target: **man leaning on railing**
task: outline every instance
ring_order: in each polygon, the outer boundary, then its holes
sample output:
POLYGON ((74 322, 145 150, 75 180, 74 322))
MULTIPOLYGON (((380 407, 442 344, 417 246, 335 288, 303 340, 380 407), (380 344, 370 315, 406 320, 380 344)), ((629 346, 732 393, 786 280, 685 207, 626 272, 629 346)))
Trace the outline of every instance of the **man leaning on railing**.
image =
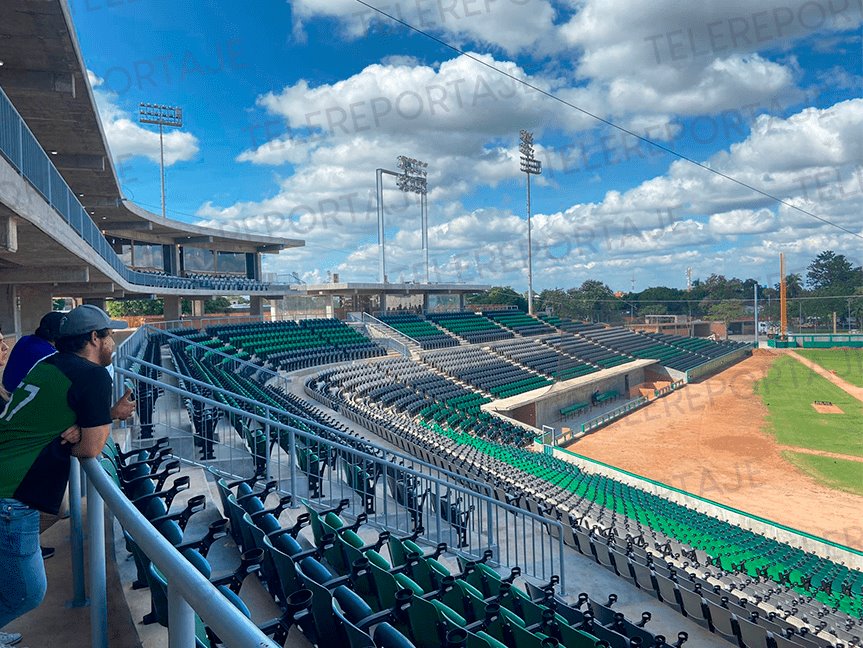
MULTIPOLYGON (((0 417, 0 531, 0 628, 38 606, 43 600, 47 586, 44 566, 39 545, 39 511, 56 515, 61 504, 69 476, 70 456, 85 458, 98 456, 108 438, 113 420, 129 418, 136 407, 129 390, 111 407, 112 384, 107 370, 114 348, 112 329, 126 328, 126 322, 111 320, 103 310, 91 305, 84 305, 71 310, 62 321, 56 345, 59 353, 46 358, 34 366, 15 390, 0 417)), ((5 648, 22 639, 18 633, 1 633, 0 648, 5 648)))

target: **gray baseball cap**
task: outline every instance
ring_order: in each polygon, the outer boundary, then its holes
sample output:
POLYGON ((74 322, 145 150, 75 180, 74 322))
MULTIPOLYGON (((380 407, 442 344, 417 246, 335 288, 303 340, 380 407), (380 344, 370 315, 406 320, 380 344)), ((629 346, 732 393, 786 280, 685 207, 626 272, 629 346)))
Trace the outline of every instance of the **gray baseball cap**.
POLYGON ((105 311, 94 305, 86 304, 72 309, 61 322, 59 333, 60 338, 80 335, 103 329, 124 329, 128 327, 127 322, 120 320, 112 320, 105 311))

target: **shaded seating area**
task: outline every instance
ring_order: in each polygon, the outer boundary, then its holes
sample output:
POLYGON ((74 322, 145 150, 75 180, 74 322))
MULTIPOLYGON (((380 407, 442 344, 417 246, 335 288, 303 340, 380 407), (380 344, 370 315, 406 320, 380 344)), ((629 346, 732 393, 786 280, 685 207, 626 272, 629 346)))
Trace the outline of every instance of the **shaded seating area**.
POLYGON ((561 352, 545 344, 541 341, 527 340, 514 340, 494 344, 490 347, 492 351, 506 358, 517 362, 558 381, 567 380, 589 374, 599 370, 598 366, 575 358, 570 355, 561 352))
POLYGON ((451 376, 474 386, 498 398, 505 398, 552 384, 552 380, 536 373, 532 373, 482 349, 476 348, 460 348, 423 354, 423 362, 451 376))

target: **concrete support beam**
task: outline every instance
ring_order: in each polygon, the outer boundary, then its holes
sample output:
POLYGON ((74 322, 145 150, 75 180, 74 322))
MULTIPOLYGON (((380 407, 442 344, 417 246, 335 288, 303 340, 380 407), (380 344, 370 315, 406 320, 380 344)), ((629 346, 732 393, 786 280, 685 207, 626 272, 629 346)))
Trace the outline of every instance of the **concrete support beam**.
POLYGON ((106 164, 105 156, 89 154, 77 154, 58 152, 58 155, 51 155, 51 160, 58 169, 63 170, 79 170, 105 172, 106 164))
POLYGON ((111 282, 90 282, 88 283, 79 283, 57 284, 52 284, 52 293, 57 296, 66 297, 110 297, 117 298, 125 296, 122 288, 111 282))
POLYGON ((203 317, 204 313, 204 300, 200 299, 193 299, 191 304, 192 306, 192 313, 191 313, 193 317, 203 317))
POLYGON ((68 73, 58 74, 50 71, 38 70, 23 70, 7 69, 0 72, 0 84, 8 90, 22 91, 35 93, 56 92, 70 95, 76 98, 76 86, 74 74, 68 73))
POLYGON ((181 311, 181 298, 177 296, 163 296, 163 302, 164 306, 163 315, 165 321, 173 321, 181 319, 182 312, 181 311))
POLYGON ((16 268, 0 270, 0 283, 11 284, 47 284, 70 283, 86 283, 90 281, 89 266, 48 266, 35 268, 16 268))
POLYGON ((16 253, 18 250, 18 239, 17 220, 9 214, 0 214, 0 252, 16 253))
POLYGON ((85 207, 89 208, 104 207, 119 207, 121 203, 120 197, 113 195, 98 195, 88 194, 83 196, 78 196, 79 199, 85 207))
POLYGON ((153 223, 149 221, 110 221, 100 224, 102 229, 107 232, 132 231, 153 231, 153 223))
POLYGON ((427 312, 429 311, 430 303, 430 294, 426 292, 424 292, 422 296, 423 300, 422 307, 423 312, 427 312))
POLYGON ((178 244, 190 244, 213 243, 213 236, 189 236, 187 237, 178 237, 173 240, 178 244))
POLYGON ((264 300, 262 297, 258 297, 252 296, 250 299, 250 316, 262 316, 264 313, 264 300))

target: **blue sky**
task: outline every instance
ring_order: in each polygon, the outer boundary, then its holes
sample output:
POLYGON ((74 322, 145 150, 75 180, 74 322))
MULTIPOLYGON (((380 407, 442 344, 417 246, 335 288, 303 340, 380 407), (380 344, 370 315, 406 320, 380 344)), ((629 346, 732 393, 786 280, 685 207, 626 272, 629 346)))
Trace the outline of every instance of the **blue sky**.
MULTIPOLYGON (((398 154, 428 161, 432 279, 509 284, 523 291, 527 286, 525 184, 518 162, 518 132, 533 130, 545 173, 532 181, 535 288, 569 287, 597 277, 616 289, 683 284, 687 266, 701 279, 714 272, 776 282, 780 250, 788 254, 790 270, 801 270, 821 249, 830 248, 863 262, 861 239, 641 142, 519 82, 515 78, 856 233, 863 234, 863 99, 859 0, 730 0, 699 5, 671 0, 380 0, 372 3, 467 53, 467 57, 381 17, 354 0, 298 0, 260 3, 138 0, 70 0, 74 22, 125 195, 151 211, 159 212, 158 137, 135 123, 139 101, 183 106, 186 126, 166 137, 169 216, 190 222, 307 240, 307 247, 268 258, 264 271, 321 280, 331 271, 350 281, 378 278, 374 192, 375 168, 395 169, 398 154)), ((397 192, 392 182, 386 190, 389 279, 422 279, 418 204, 397 192)))

